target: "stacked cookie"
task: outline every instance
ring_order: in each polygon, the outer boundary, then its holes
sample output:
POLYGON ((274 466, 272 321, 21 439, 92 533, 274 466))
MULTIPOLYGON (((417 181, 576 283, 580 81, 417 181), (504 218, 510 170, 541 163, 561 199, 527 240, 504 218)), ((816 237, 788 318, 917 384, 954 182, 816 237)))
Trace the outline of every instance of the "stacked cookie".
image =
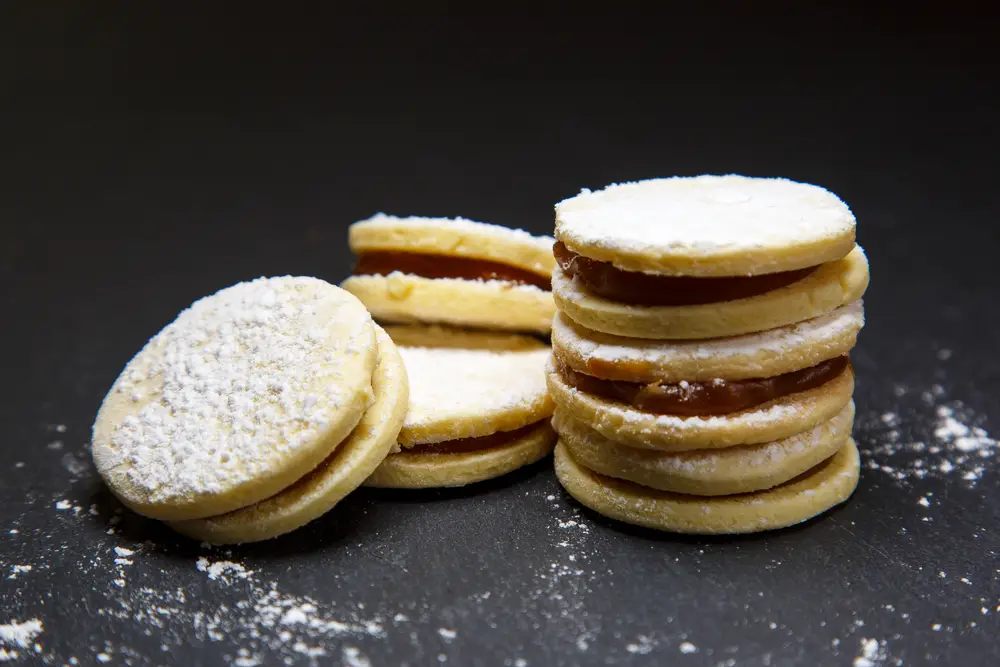
POLYGON ((535 338, 514 332, 548 333, 555 309, 550 289, 553 260, 551 237, 535 237, 523 231, 461 219, 394 217, 380 214, 350 226, 349 242, 358 259, 352 275, 341 286, 356 295, 378 320, 389 323, 387 330, 400 349, 410 381, 409 407, 396 447, 365 484, 393 488, 426 488, 459 486, 500 476, 545 457, 552 449, 556 438, 549 422, 554 407, 546 389, 544 369, 551 350, 535 338))
POLYGON ((861 299, 869 280, 866 256, 855 243, 855 219, 843 201, 822 188, 781 179, 756 179, 730 175, 663 179, 615 185, 598 192, 584 192, 556 206, 554 297, 559 310, 552 331, 553 358, 547 371, 548 388, 557 406, 553 422, 558 433, 555 472, 568 493, 598 512, 626 522, 669 531, 695 533, 732 533, 768 530, 803 521, 849 498, 859 477, 858 451, 850 436, 853 423, 853 375, 848 355, 864 322, 861 299))
POLYGON ((255 541, 286 533, 322 515, 365 480, 393 448, 403 421, 408 398, 406 371, 396 347, 354 296, 317 278, 282 277, 237 284, 197 301, 151 339, 124 369, 103 402, 94 424, 92 446, 95 465, 111 490, 126 506, 145 516, 164 520, 181 533, 216 544, 255 541))

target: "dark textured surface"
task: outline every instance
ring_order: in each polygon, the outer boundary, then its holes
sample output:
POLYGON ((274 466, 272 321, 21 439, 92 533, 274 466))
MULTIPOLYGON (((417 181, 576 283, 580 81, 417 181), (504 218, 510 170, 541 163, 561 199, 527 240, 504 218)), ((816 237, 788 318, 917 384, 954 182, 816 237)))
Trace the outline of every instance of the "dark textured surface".
POLYGON ((1000 429, 996 254, 998 217, 995 40, 975 16, 821 13, 786 18, 731 9, 725 16, 511 19, 249 15, 246 8, 217 16, 72 4, 6 3, 0 9, 0 292, 4 380, 0 394, 0 625, 38 617, 45 628, 17 660, 34 663, 217 665, 302 663, 509 665, 852 665, 866 638, 886 642, 868 656, 873 664, 991 665, 1000 662, 1000 526, 1000 467, 984 457, 979 480, 962 479, 973 464, 940 470, 957 453, 896 452, 883 413, 899 414, 898 443, 936 443, 937 407, 953 407, 964 423, 1000 429), (349 269, 345 225, 374 211, 463 216, 548 232, 553 203, 583 188, 648 176, 729 172, 785 176, 829 186, 853 207, 872 266, 867 325, 856 353, 858 440, 867 457, 860 488, 848 505, 806 526, 753 538, 701 540, 664 536, 611 523, 580 508, 560 491, 547 461, 488 485, 444 493, 357 493, 321 521, 279 541, 231 550, 206 550, 117 507, 91 471, 85 448, 94 412, 118 371, 143 342, 192 300, 244 278, 289 273, 341 280, 349 269), (198 571, 197 558, 241 563, 252 575, 198 571), (342 626, 279 617, 291 607, 342 626), (921 480, 914 471, 920 457, 933 471, 921 480), (136 551, 116 565, 114 546, 136 551))

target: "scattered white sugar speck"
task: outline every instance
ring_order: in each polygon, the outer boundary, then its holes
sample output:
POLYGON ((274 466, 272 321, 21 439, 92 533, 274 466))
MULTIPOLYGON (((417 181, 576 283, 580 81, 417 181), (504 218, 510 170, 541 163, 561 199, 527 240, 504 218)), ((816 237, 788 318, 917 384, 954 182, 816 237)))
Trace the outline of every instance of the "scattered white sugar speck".
POLYGON ((73 507, 70 501, 64 499, 57 502, 55 506, 57 510, 67 510, 73 507))
POLYGON ((644 635, 638 635, 636 642, 627 644, 626 649, 629 653, 641 655, 646 655, 653 651, 655 645, 651 638, 644 635))
POLYGON ((51 450, 59 450, 63 448, 63 440, 55 440, 47 443, 47 448, 51 450))
POLYGON ((694 653, 698 651, 697 647, 693 644, 689 642, 682 642, 679 646, 680 652, 684 654, 689 654, 694 653))
POLYGON ((23 622, 11 621, 5 624, 0 624, 0 656, 3 661, 15 659, 20 655, 19 649, 23 650, 36 646, 35 639, 43 632, 43 624, 37 617, 23 622))
POLYGON ((941 631, 942 629, 942 624, 938 623, 936 623, 931 626, 932 631, 941 631))
POLYGON ((371 667, 371 662, 357 647, 348 646, 343 649, 343 662, 346 667, 371 667))
POLYGON ((95 656, 98 661, 102 663, 107 663, 111 661, 111 657, 108 653, 101 652, 95 656))
POLYGON ((939 360, 946 361, 951 358, 952 354, 951 350, 947 348, 943 348, 937 351, 937 356, 939 360))
POLYGON ((887 658, 886 641, 862 637, 859 656, 855 657, 852 663, 853 667, 877 667, 883 664, 887 658))
POLYGON ((960 577, 960 582, 965 584, 967 585, 971 585, 971 581, 967 578, 966 577, 962 577, 961 579, 960 577))
POLYGON ((527 667, 528 663, 525 659, 521 658, 519 658, 514 661, 514 667, 527 667))
POLYGON ((8 577, 8 579, 14 579, 18 578, 18 575, 30 572, 34 567, 31 565, 13 565, 11 573, 8 577))
POLYGON ((926 497, 922 497, 918 500, 918 504, 924 507, 930 507, 930 503, 928 497, 924 496, 926 497))
POLYGON ((449 641, 454 640, 458 633, 454 629, 444 628, 442 627, 437 630, 438 633, 444 640, 449 641))
POLYGON ((229 561, 222 561, 210 562, 206 557, 200 557, 196 563, 196 567, 199 571, 206 572, 210 580, 215 580, 220 579, 228 582, 231 578, 248 579, 254 572, 246 570, 242 564, 229 561))
POLYGON ((898 427, 901 422, 896 412, 884 412, 874 424, 877 432, 873 442, 866 447, 867 468, 882 472, 903 484, 928 478, 961 480, 967 488, 975 488, 991 461, 996 458, 997 442, 985 429, 982 418, 960 401, 946 399, 946 390, 939 385, 933 385, 932 390, 923 393, 921 406, 906 418, 907 425, 912 425, 915 431, 931 434, 927 441, 903 438, 898 427))

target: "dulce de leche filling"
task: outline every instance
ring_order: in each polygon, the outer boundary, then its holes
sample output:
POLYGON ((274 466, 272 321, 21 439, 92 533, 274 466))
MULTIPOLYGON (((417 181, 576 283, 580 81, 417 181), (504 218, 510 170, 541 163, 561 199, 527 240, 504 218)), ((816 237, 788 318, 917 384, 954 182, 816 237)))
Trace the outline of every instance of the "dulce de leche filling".
POLYGON ((547 276, 541 275, 528 270, 489 260, 433 254, 398 251, 370 251, 359 254, 352 275, 388 275, 396 271, 431 279, 449 278, 471 280, 497 280, 522 285, 532 285, 547 291, 551 291, 551 279, 547 276))
POLYGON ((613 264, 585 257, 570 250, 561 242, 557 242, 553 248, 556 261, 567 276, 577 278, 589 292, 597 296, 618 302, 633 305, 668 306, 694 305, 727 301, 751 297, 784 287, 808 276, 816 267, 762 275, 730 277, 695 277, 655 275, 618 269, 613 264))
POLYGON ((625 382, 601 379, 575 371, 556 357, 555 362, 557 372, 566 383, 580 391, 625 403, 644 412, 685 417, 704 417, 728 414, 748 409, 791 394, 816 388, 837 377, 849 366, 849 356, 843 355, 802 370, 766 378, 732 381, 717 379, 707 382, 682 382, 678 384, 625 382))
POLYGON ((401 454, 454 454, 478 451, 505 446, 525 436, 537 426, 537 422, 512 431, 500 432, 485 436, 457 439, 433 443, 419 444, 402 450, 401 454))

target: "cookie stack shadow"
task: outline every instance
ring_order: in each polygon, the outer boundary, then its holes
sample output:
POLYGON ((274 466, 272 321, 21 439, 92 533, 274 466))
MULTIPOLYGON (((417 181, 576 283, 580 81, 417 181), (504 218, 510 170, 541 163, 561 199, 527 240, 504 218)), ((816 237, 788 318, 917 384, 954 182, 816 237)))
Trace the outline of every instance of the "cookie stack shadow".
POLYGON ((655 180, 613 186, 598 192, 586 191, 557 205, 553 294, 558 312, 554 320, 547 386, 556 406, 553 423, 559 439, 555 452, 556 473, 562 486, 581 503, 613 519, 660 530, 700 534, 760 532, 802 522, 848 499, 859 479, 859 453, 852 438, 854 374, 848 356, 864 323, 861 299, 869 280, 867 259, 855 240, 855 219, 845 204, 823 188, 780 179, 706 176, 655 180))

